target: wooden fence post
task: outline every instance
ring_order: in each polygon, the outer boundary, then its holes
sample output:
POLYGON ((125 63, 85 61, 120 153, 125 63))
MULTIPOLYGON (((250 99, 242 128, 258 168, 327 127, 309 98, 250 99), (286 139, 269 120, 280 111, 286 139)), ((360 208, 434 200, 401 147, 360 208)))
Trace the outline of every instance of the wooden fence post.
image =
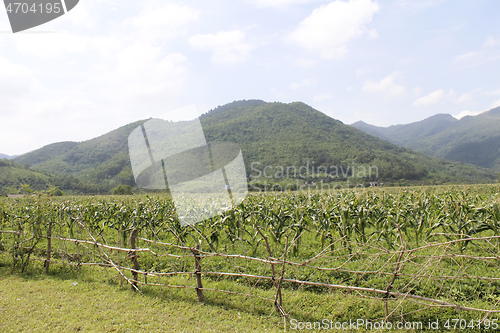
POLYGON ((196 289, 199 302, 203 302, 203 289, 201 277, 201 259, 199 255, 199 244, 197 244, 195 248, 191 248, 191 252, 194 254, 195 262, 195 271, 196 275, 197 285, 196 289))
MULTIPOLYGON (((121 227, 118 231, 117 229, 117 239, 116 241, 117 247, 122 247, 122 240, 123 238, 121 233, 120 235, 121 227)), ((117 250, 117 262, 118 266, 121 266, 120 257, 120 252, 121 251, 117 250)), ((120 281, 120 288, 124 287, 123 286, 123 276, 121 275, 119 275, 120 281)))
MULTIPOLYGON (((276 280, 275 268, 275 264, 271 262, 270 267, 271 265, 273 287, 277 287, 276 288, 275 306, 278 311, 282 312, 281 307, 282 303, 281 284, 281 283, 276 280)), ((257 224, 255 226, 258 232, 261 236, 264 239, 269 256, 267 260, 272 261, 275 259, 270 259, 273 257, 271 249, 269 244, 268 239, 260 229, 257 224)), ((283 265, 286 265, 285 264, 286 258, 286 254, 285 253, 285 257, 283 265)), ((281 278, 283 278, 284 270, 284 266, 283 267, 283 273, 281 278)))
POLYGON ((47 250, 46 259, 44 263, 45 269, 45 274, 47 274, 49 273, 49 269, 51 256, 51 236, 52 222, 49 221, 47 233, 47 250))
POLYGON ((133 264, 133 269, 136 270, 132 272, 134 281, 133 280, 132 286, 132 290, 136 291, 137 289, 138 274, 139 266, 137 258, 138 258, 137 253, 138 252, 134 251, 136 248, 136 239, 138 231, 137 229, 133 229, 130 234, 130 247, 132 251, 130 251, 128 255, 131 260, 133 264))

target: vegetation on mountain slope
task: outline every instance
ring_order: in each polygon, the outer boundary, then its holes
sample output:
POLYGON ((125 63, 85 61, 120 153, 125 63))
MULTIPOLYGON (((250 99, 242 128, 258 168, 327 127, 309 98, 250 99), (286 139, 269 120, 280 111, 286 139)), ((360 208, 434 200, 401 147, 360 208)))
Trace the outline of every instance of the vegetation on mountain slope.
POLYGON ((377 127, 361 122, 354 123, 353 126, 369 134, 416 151, 435 157, 472 164, 500 171, 500 107, 491 110, 475 116, 468 116, 458 120, 449 115, 437 115, 415 123, 385 127, 377 127))
MULTIPOLYGON (((262 181, 263 170, 267 165, 271 171, 279 172, 282 166, 285 170, 290 166, 298 167, 308 167, 308 175, 317 174, 320 166, 324 166, 329 174, 336 174, 337 170, 348 171, 348 177, 339 172, 337 177, 333 177, 332 181, 346 180, 345 178, 365 178, 361 181, 381 180, 387 183, 426 182, 430 183, 491 181, 496 178, 490 171, 465 165, 431 158, 366 134, 326 115, 302 103, 265 103, 261 101, 238 101, 210 111, 200 118, 208 141, 228 141, 238 143, 242 149, 247 168, 247 172, 250 177, 259 175, 262 181), (378 174, 363 174, 363 167, 369 170, 370 166, 377 168, 378 174), (356 171, 360 171, 362 177, 357 177, 356 171)), ((325 178, 325 174, 315 180, 325 178)))
MULTIPOLYGON (((493 182, 498 177, 492 172, 472 166, 435 159, 395 145, 365 133, 330 117, 302 103, 268 103, 257 100, 234 102, 217 108, 202 115, 200 119, 208 142, 220 141, 237 143, 241 148, 245 162, 248 180, 260 187, 263 183, 295 184, 287 188, 294 189, 314 182, 339 183, 345 185, 368 184, 372 181, 379 181, 389 185, 493 182)), ((62 142, 49 145, 14 159, 19 170, 19 165, 50 177, 45 186, 51 183, 63 189, 78 193, 99 193, 108 192, 120 185, 135 185, 128 153, 128 137, 132 131, 148 120, 142 120, 124 126, 94 139, 82 142, 62 142)), ((15 182, 20 183, 22 178, 12 177, 7 185, 12 187, 15 182)), ((35 180, 28 184, 37 184, 35 180)))

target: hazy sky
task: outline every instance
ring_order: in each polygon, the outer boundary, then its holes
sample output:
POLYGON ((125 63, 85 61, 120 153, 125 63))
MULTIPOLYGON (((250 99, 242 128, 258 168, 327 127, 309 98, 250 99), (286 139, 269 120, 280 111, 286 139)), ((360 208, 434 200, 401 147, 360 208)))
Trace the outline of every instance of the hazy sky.
MULTIPOLYGON (((67 15, 23 33, 12 34, 5 10, 0 9, 0 153, 21 154, 53 142, 86 140, 136 120, 159 116, 186 106, 195 105, 200 113, 235 100, 246 99, 287 102, 301 101, 347 124, 360 120, 377 125, 387 125, 417 121, 438 113, 449 113, 455 116, 479 113, 500 105, 500 0, 336 0, 208 0, 179 1, 82 0, 67 15)), ((182 118, 184 111, 169 116, 175 119, 182 118)))

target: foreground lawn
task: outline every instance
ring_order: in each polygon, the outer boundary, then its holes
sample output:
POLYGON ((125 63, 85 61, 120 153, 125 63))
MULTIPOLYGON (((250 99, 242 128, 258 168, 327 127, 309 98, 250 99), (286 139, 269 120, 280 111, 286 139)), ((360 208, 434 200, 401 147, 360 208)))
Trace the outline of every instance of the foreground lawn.
POLYGON ((98 282, 75 282, 75 280, 66 280, 51 276, 40 276, 22 277, 14 275, 0 274, 0 332, 282 332, 281 320, 274 314, 262 316, 218 306, 212 306, 184 300, 170 300, 157 297, 140 295, 129 290, 98 282))

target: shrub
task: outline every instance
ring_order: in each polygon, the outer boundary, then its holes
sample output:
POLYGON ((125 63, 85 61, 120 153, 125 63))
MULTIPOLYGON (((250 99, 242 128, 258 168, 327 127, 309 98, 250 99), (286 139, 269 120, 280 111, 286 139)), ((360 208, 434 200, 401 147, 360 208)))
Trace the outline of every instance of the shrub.
POLYGON ((117 195, 131 195, 133 194, 132 189, 133 188, 129 185, 120 185, 113 189, 112 194, 117 195))

